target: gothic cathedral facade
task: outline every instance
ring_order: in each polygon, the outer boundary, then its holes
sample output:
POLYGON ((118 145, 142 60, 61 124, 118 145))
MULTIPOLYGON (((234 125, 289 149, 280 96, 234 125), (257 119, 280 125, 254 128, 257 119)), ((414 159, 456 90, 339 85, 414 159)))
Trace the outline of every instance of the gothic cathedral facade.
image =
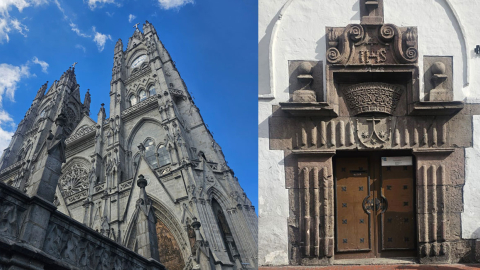
POLYGON ((35 176, 42 166, 50 166, 39 162, 48 151, 47 140, 52 140, 56 130, 55 121, 61 114, 67 118, 63 131, 67 133, 65 159, 56 190, 54 203, 59 211, 122 245, 131 249, 148 258, 158 259, 168 269, 257 269, 257 216, 254 208, 231 170, 227 165, 221 149, 206 126, 169 54, 158 37, 153 25, 147 21, 143 26, 143 34, 137 27, 124 52, 121 39, 115 44, 110 95, 109 119, 103 104, 95 121, 90 116, 90 95, 88 90, 82 104, 74 67, 69 69, 47 89, 48 82, 40 88, 30 108, 25 115, 0 161, 0 181, 15 187, 28 194, 33 194, 36 188, 35 176))

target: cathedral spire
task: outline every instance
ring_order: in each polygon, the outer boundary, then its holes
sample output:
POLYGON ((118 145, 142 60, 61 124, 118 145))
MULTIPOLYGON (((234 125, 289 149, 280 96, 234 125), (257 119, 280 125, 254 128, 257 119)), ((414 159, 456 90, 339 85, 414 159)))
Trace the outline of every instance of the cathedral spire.
POLYGON ((87 92, 86 92, 83 104, 83 113, 88 116, 90 113, 91 96, 89 92, 89 89, 87 89, 87 92))
POLYGON ((102 102, 101 107, 97 116, 98 116, 97 119, 97 123, 101 125, 103 124, 103 123, 106 118, 106 114, 104 106, 105 104, 103 103, 102 102))
POLYGON ((35 98, 36 99, 41 99, 44 95, 48 85, 48 81, 44 84, 43 84, 37 92, 37 94, 35 98))
POLYGON ((73 88, 77 86, 77 84, 75 72, 75 68, 69 67, 62 75, 59 81, 59 86, 64 85, 73 90, 73 88))
POLYGON ((143 31, 145 35, 147 35, 151 33, 154 34, 156 34, 156 31, 153 25, 147 21, 146 21, 144 25, 143 23, 143 31))

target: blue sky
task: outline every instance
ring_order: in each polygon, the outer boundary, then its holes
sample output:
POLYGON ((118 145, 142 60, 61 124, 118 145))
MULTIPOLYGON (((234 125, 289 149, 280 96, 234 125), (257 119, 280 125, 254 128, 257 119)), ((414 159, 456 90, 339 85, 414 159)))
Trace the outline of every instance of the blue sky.
POLYGON ((141 25, 147 20, 153 24, 160 38, 175 62, 206 123, 224 152, 229 165, 234 171, 246 193, 256 207, 258 197, 257 186, 257 72, 257 0, 0 0, 0 151, 7 147, 16 126, 22 119, 41 85, 48 81, 49 85, 74 63, 78 62, 76 73, 82 97, 89 88, 92 95, 91 115, 94 120, 102 102, 109 105, 110 80, 113 63, 113 49, 116 41, 121 38, 125 47, 134 30, 133 25, 137 22, 141 25))

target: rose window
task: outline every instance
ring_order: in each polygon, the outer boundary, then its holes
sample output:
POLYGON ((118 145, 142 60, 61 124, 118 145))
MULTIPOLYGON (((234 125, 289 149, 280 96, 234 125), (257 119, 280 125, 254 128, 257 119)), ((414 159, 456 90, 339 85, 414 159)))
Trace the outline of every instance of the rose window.
POLYGON ((74 194, 87 189, 88 185, 88 173, 86 169, 77 164, 75 164, 68 172, 64 174, 60 180, 61 189, 63 194, 67 197, 74 194))

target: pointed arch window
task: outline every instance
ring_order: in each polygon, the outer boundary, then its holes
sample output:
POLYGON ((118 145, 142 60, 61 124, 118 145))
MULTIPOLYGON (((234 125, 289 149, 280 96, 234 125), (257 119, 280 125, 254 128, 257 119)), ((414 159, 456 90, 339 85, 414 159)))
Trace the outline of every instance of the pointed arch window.
POLYGON ((130 106, 134 106, 137 102, 137 97, 136 99, 135 95, 131 95, 129 99, 130 103, 130 106))
POLYGON ((171 163, 169 154, 165 146, 164 145, 160 145, 158 148, 157 152, 158 154, 158 166, 161 167, 163 166, 171 163))
POLYGON ((155 144, 153 140, 149 139, 147 139, 144 144, 145 148, 145 158, 150 165, 154 168, 158 168, 158 164, 155 153, 155 144))
POLYGON ((46 112, 45 109, 43 109, 40 114, 40 117, 45 117, 46 112))
POLYGON ((156 91, 154 86, 152 86, 149 88, 149 92, 150 96, 152 96, 156 95, 156 91))
POLYGON ((146 91, 142 90, 141 90, 139 94, 139 100, 140 102, 144 100, 148 97, 146 91))

